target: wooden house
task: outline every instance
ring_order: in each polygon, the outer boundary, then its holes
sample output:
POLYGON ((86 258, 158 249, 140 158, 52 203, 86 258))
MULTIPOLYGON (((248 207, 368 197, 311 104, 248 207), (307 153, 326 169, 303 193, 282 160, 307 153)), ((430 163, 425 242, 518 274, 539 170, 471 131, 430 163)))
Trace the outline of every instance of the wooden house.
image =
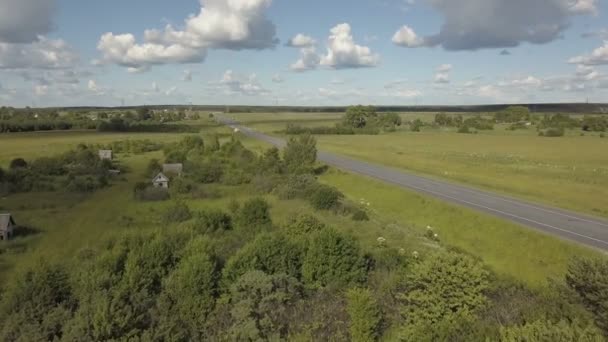
POLYGON ((14 220, 11 215, 12 214, 5 213, 7 214, 0 214, 0 240, 10 240, 14 235, 14 230, 16 225, 14 220))

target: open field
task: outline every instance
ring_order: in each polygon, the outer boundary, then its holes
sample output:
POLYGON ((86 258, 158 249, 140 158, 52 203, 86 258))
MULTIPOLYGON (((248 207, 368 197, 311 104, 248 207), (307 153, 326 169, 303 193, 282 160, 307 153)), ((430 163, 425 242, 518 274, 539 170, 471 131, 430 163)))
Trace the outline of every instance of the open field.
MULTIPOLYGON (((543 285, 548 277, 561 277, 571 257, 583 255, 597 255, 594 251, 469 210, 428 198, 359 176, 332 171, 320 177, 322 181, 337 187, 355 202, 362 198, 370 202, 373 212, 372 221, 359 223, 329 214, 322 217, 329 224, 351 232, 370 247, 375 245, 376 239, 381 236, 386 238, 390 246, 423 249, 431 248, 422 236, 427 225, 435 226, 445 244, 459 248, 482 259, 488 266, 499 274, 511 276, 534 286, 543 285)), ((116 181, 113 186, 90 195, 50 194, 21 194, 2 199, 0 207, 14 213, 21 223, 40 230, 41 232, 14 242, 0 258, 2 279, 12 268, 34 262, 39 259, 61 259, 77 257, 79 251, 99 244, 104 238, 135 229, 155 229, 161 224, 157 218, 165 203, 139 203, 132 200, 132 189, 135 182, 145 179, 142 171, 148 159, 162 156, 157 152, 143 155, 121 155, 119 160, 133 170, 122 180, 116 181)), ((82 142, 92 143, 107 142, 128 138, 135 139, 147 138, 159 141, 174 141, 182 138, 182 134, 111 134, 90 132, 86 133, 44 133, 0 136, 3 142, 14 148, 10 152, 3 150, 3 163, 14 157, 35 158, 47 145, 48 153, 58 153, 82 142)), ((271 197, 273 216, 283 221, 297 213, 313 211, 308 205, 300 201, 276 201, 271 197)), ((193 201, 188 203, 194 209, 210 206, 225 206, 227 199, 193 201)), ((268 146, 264 143, 244 138, 246 146, 259 152, 268 146)), ((226 190, 235 192, 225 198, 248 198, 252 192, 246 189, 226 190)), ((227 133, 227 128, 218 128, 218 132, 227 133)))
MULTIPOLYGON (((478 134, 457 134, 453 130, 425 129, 418 133, 404 131, 375 135, 338 136, 326 135, 317 136, 319 147, 324 150, 426 175, 438 177, 577 211, 608 217, 608 153, 608 139, 600 139, 597 134, 580 135, 578 131, 569 133, 566 137, 556 138, 538 137, 535 130, 506 131, 504 126, 497 126, 494 131, 482 131, 478 134)), ((233 116, 252 128, 272 134, 283 130, 287 122, 310 126, 328 125, 339 120, 339 114, 327 114, 327 120, 320 114, 311 115, 307 120, 305 114, 293 114, 282 117, 278 114, 239 114, 233 116)), ((404 114, 405 121, 423 117, 427 121, 432 120, 433 114, 404 114)))

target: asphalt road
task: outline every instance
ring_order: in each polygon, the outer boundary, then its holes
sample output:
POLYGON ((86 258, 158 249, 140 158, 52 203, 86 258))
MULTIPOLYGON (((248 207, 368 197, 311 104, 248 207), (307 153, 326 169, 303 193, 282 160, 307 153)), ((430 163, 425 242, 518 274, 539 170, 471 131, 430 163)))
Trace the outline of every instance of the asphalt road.
MULTIPOLYGON (((592 247, 608 251, 608 220, 530 202, 444 181, 431 179, 388 167, 321 151, 317 154, 319 160, 329 165, 354 173, 370 177, 440 199, 502 218, 561 238, 568 239, 592 247)), ((269 143, 278 147, 282 147, 286 144, 284 140, 258 132, 229 119, 221 118, 222 122, 246 135, 269 143)))

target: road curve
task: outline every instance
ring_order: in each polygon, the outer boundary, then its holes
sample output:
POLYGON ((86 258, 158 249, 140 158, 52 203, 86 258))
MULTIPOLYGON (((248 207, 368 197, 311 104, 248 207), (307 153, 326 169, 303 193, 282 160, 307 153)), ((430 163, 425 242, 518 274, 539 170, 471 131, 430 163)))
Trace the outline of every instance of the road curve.
MULTIPOLYGON (((405 188, 409 189, 502 218, 562 238, 574 241, 584 245, 608 251, 608 220, 522 200, 440 180, 431 179, 388 167, 321 151, 317 154, 319 160, 329 165, 354 173, 370 177, 405 188)), ((282 147, 286 144, 284 140, 261 133, 241 125, 237 122, 226 118, 219 118, 221 122, 233 128, 250 137, 267 142, 278 147, 282 147)))

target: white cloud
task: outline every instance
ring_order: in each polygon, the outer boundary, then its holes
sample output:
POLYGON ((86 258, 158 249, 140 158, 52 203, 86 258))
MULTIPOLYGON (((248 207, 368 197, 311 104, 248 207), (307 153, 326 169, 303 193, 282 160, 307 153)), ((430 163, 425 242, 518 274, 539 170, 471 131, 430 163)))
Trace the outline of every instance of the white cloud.
POLYGON ((49 86, 47 85, 37 85, 34 87, 34 91, 37 96, 42 96, 47 95, 49 90, 49 86))
POLYGON ((97 92, 99 89, 95 81, 93 80, 89 80, 88 83, 88 88, 90 91, 97 92))
POLYGON ((24 69, 28 68, 37 69, 59 69, 72 67, 78 60, 78 56, 66 42, 62 40, 53 40, 40 36, 36 42, 25 44, 0 43, 0 69, 24 69))
POLYGON ((396 44, 407 47, 434 46, 441 46, 447 50, 474 50, 486 48, 503 48, 514 47, 524 42, 536 44, 542 44, 550 42, 560 37, 565 29, 569 27, 571 17, 575 15, 597 14, 597 0, 467 0, 427 0, 445 19, 439 33, 421 38, 410 28, 405 26, 396 33, 393 40, 396 44))
POLYGON ((450 73, 453 67, 451 64, 443 64, 436 68, 436 73, 434 77, 434 83, 441 84, 445 84, 450 83, 450 73))
POLYGON ((275 74, 274 76, 273 74, 272 81, 275 83, 283 83, 284 81, 283 77, 279 74, 275 74))
POLYGON ((603 65, 608 64, 608 39, 603 43, 604 45, 594 50, 591 54, 578 56, 570 59, 568 63, 576 64, 580 64, 589 66, 592 65, 603 65))
POLYGON ((131 68, 131 71, 145 71, 152 65, 174 63, 199 63, 205 60, 208 48, 237 50, 246 49, 260 49, 273 48, 277 43, 275 25, 265 17, 265 12, 273 0, 203 0, 201 4, 201 9, 198 15, 192 15, 185 20, 183 31, 176 29, 171 25, 167 25, 163 31, 154 29, 144 31, 144 43, 137 43, 133 34, 128 33, 116 35, 109 33, 104 34, 99 41, 98 48, 103 53, 102 63, 112 63, 131 68))
POLYGON ((301 48, 315 46, 316 42, 312 37, 302 34, 297 34, 297 35, 290 39, 286 44, 287 46, 301 48))
POLYGON ((453 66, 450 64, 443 64, 438 67, 437 67, 436 71, 439 72, 445 73, 446 72, 450 72, 452 70, 453 66))
POLYGON ((55 0, 0 0, 0 42, 9 43, 29 43, 37 41, 39 36, 49 33, 53 29, 52 17, 55 7, 55 0))
POLYGON ((423 94, 421 91, 413 89, 400 89, 391 94, 395 97, 404 98, 414 98, 422 96, 423 94))
POLYGON ((418 36, 413 29, 405 25, 394 34, 392 38, 392 42, 397 45, 412 48, 424 46, 424 39, 418 36))
POLYGON ((158 82, 152 82, 151 87, 152 91, 157 93, 160 92, 160 88, 158 84, 156 83, 158 82))
POLYGON ((331 29, 327 44, 327 54, 321 57, 320 64, 331 68, 338 69, 352 68, 371 67, 377 66, 380 58, 379 55, 372 53, 371 49, 367 47, 358 45, 355 43, 351 32, 351 28, 349 24, 344 23, 338 25, 331 29))
POLYGON ((261 95, 265 95, 271 93, 261 85, 257 79, 257 74, 250 74, 249 76, 245 76, 234 73, 232 70, 227 70, 223 75, 221 80, 215 84, 226 91, 226 93, 230 94, 234 94, 236 93, 250 96, 261 95))
POLYGON ((193 63, 202 62, 206 56, 206 49, 196 49, 177 44, 165 45, 150 43, 140 44, 136 44, 135 37, 131 34, 114 35, 113 33, 106 33, 101 38, 97 47, 103 54, 101 64, 113 63, 130 68, 128 72, 138 72, 145 71, 152 65, 172 63, 193 63))
POLYGON ((170 96, 174 94, 177 90, 178 88, 177 86, 173 86, 171 87, 164 92, 166 96, 170 96))
POLYGON ((185 82, 191 82, 192 80, 193 72, 190 70, 185 70, 183 71, 183 75, 181 79, 181 80, 185 82))
POLYGON ((321 61, 321 57, 318 55, 315 47, 306 47, 301 49, 300 50, 300 58, 290 66, 290 70, 298 72, 302 72, 315 69, 318 67, 321 61))
POLYGON ((514 86, 518 86, 523 87, 527 86, 534 87, 539 87, 543 84, 541 80, 537 78, 532 76, 528 76, 528 77, 522 79, 518 79, 512 80, 510 84, 514 86))

